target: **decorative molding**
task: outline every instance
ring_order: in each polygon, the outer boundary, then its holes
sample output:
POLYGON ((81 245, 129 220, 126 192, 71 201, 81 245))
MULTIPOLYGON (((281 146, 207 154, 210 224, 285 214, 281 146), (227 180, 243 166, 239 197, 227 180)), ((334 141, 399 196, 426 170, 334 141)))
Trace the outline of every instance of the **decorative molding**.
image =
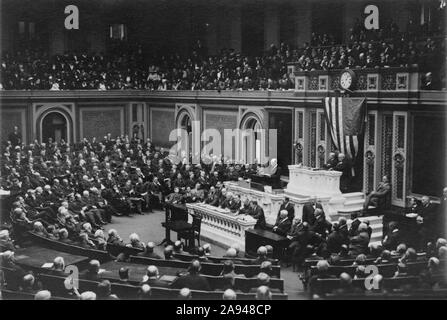
POLYGON ((33 103, 32 106, 33 135, 36 139, 42 140, 42 122, 44 117, 48 114, 54 112, 61 114, 65 118, 67 122, 67 142, 69 143, 74 142, 71 140, 76 140, 76 125, 75 103, 33 103), (39 135, 36 134, 39 133, 39 135))
MULTIPOLYGON (((84 120, 83 121, 84 113, 84 112, 93 111, 106 113, 112 111, 119 111, 120 113, 120 130, 121 134, 124 134, 125 130, 124 115, 124 107, 115 106, 115 107, 108 106, 106 107, 79 107, 79 115, 80 135, 80 139, 81 141, 84 137, 84 130, 83 126, 84 120)), ((97 137, 100 138, 102 137, 97 137)))

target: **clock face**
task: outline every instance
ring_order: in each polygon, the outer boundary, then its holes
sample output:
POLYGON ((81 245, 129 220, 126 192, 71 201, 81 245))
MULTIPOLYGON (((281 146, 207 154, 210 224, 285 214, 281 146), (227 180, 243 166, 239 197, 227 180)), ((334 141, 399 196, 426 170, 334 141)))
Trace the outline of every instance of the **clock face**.
POLYGON ((352 75, 348 72, 343 72, 341 75, 340 80, 340 84, 343 89, 348 89, 351 87, 353 79, 352 80, 352 75))

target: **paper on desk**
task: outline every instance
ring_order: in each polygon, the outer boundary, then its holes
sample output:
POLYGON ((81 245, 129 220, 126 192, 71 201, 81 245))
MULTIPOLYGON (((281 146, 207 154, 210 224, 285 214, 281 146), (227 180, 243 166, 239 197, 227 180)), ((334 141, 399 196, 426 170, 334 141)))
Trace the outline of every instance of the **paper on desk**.
POLYGON ((49 269, 53 267, 53 263, 45 263, 40 267, 43 268, 49 269))

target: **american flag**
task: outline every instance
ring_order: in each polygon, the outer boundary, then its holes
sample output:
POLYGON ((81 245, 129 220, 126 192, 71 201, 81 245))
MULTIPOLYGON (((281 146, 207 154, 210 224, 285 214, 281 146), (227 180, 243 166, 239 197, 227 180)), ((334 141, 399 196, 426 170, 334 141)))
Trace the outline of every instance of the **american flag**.
POLYGON ((359 149, 360 140, 363 135, 364 125, 366 118, 366 107, 365 98, 327 97, 323 100, 326 119, 333 143, 339 152, 343 153, 350 159, 355 160, 359 149))

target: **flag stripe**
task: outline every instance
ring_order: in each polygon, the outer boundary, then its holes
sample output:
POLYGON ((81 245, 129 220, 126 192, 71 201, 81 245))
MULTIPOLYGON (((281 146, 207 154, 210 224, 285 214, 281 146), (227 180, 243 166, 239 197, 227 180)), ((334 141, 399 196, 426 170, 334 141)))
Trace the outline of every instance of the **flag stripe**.
POLYGON ((331 98, 327 97, 325 99, 325 104, 326 106, 325 111, 328 122, 330 125, 328 126, 330 130, 331 134, 332 140, 336 148, 338 149, 338 146, 335 141, 336 141, 335 136, 336 138, 336 134, 334 130, 333 119, 331 110, 330 99, 331 98))
POLYGON ((342 153, 346 154, 346 145, 344 137, 343 115, 343 107, 342 98, 338 98, 338 128, 341 151, 342 153))

